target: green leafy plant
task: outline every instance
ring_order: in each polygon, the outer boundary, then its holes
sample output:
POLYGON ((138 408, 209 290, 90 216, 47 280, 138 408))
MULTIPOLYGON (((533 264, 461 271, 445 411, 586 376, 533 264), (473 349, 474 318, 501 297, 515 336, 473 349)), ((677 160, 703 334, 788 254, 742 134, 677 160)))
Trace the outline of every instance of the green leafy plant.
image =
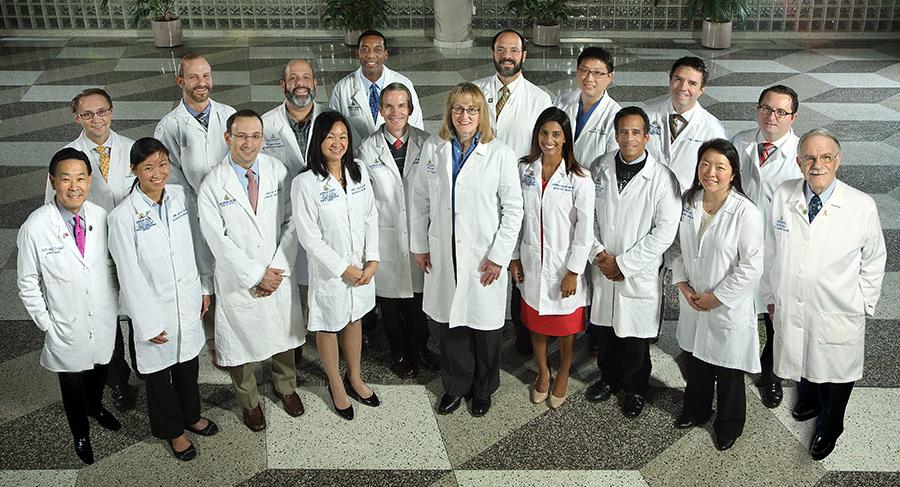
MULTIPOLYGON (((735 23, 741 23, 745 21, 749 15, 749 4, 748 0, 685 0, 684 6, 682 10, 684 17, 690 20, 694 20, 699 13, 704 20, 716 23, 725 23, 731 21, 735 21, 735 23)), ((654 0, 655 6, 659 0, 654 0)))
POLYGON ((388 19, 388 6, 386 0, 325 0, 323 7, 325 18, 331 26, 348 31, 358 31, 377 28, 385 25, 388 19))
MULTIPOLYGON (((170 21, 179 18, 174 12, 175 4, 175 0, 128 0, 127 7, 132 16, 132 23, 135 28, 142 19, 147 19, 155 21, 170 21)), ((103 0, 101 3, 101 8, 106 8, 109 0, 103 0)))
POLYGON ((567 5, 567 0, 512 0, 507 3, 507 8, 513 10, 518 17, 525 18, 528 23, 548 26, 558 24, 565 19, 576 14, 575 10, 567 5))

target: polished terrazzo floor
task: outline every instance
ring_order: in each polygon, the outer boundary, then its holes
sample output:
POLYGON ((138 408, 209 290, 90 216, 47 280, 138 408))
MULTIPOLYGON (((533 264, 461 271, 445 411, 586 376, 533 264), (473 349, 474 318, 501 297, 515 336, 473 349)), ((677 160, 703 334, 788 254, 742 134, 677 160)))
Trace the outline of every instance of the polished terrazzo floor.
MULTIPOLYGON (((172 75, 174 60, 191 50, 204 53, 214 68, 214 100, 265 112, 282 100, 277 84, 284 63, 295 56, 317 59, 320 101, 326 100, 335 81, 357 66, 348 49, 336 42, 272 38, 229 37, 191 40, 175 51, 152 48, 147 40, 0 38, 0 288, 0 485, 441 485, 900 485, 900 183, 900 43, 891 41, 764 40, 739 41, 729 50, 711 52, 692 40, 619 40, 603 43, 616 54, 616 82, 609 92, 622 105, 652 101, 665 95, 670 62, 683 55, 700 55, 711 65, 712 77, 701 103, 722 120, 729 134, 754 126, 754 101, 763 87, 779 82, 793 87, 802 97, 796 131, 825 126, 843 141, 845 156, 838 177, 872 195, 877 202, 889 251, 882 300, 867 328, 865 373, 850 399, 846 430, 833 454, 819 464, 806 455, 812 425, 791 420, 794 387, 787 383, 784 404, 775 410, 764 409, 748 376, 748 423, 735 448, 722 454, 714 449, 710 429, 674 430, 684 382, 676 360, 675 323, 667 320, 661 340, 653 349, 653 387, 644 415, 632 421, 620 416, 615 399, 598 405, 586 402, 580 392, 597 377, 596 365, 581 346, 567 404, 557 412, 528 402, 527 385, 535 379, 535 364, 513 351, 509 329, 503 356, 501 386, 489 415, 475 419, 462 409, 447 417, 433 414, 441 383, 434 372, 406 381, 396 379, 387 368, 389 357, 383 338, 365 353, 363 370, 384 402, 378 409, 356 406, 357 418, 350 423, 333 414, 313 347, 307 347, 299 373, 301 395, 308 412, 297 420, 288 416, 264 386, 268 430, 254 434, 242 425, 227 375, 211 367, 204 351, 201 361, 201 393, 205 415, 220 423, 221 434, 195 441, 200 453, 195 462, 178 463, 150 433, 142 387, 136 410, 119 416, 124 426, 117 434, 93 427, 92 435, 97 463, 86 468, 73 453, 55 377, 37 364, 43 337, 27 317, 15 289, 15 233, 28 214, 41 203, 48 157, 79 134, 67 107, 72 96, 86 87, 103 86, 114 96, 114 129, 133 138, 149 135, 180 94, 172 75)), ((428 131, 436 131, 445 94, 451 85, 491 74, 486 40, 480 38, 474 49, 437 51, 426 38, 392 39, 388 65, 415 81, 428 131)), ((573 86, 574 58, 582 45, 571 44, 556 49, 530 48, 525 75, 554 94, 573 86)), ((670 293, 669 319, 676 318, 670 293)))

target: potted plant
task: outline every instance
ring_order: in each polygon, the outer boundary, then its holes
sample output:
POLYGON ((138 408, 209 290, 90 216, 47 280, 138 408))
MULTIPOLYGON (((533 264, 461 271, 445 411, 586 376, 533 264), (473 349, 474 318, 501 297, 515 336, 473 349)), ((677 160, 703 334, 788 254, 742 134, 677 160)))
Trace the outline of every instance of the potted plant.
MULTIPOLYGON (((175 0, 129 0, 127 4, 132 16, 132 23, 135 28, 141 20, 146 18, 150 20, 154 38, 154 46, 159 47, 176 47, 182 45, 183 41, 182 23, 180 18, 174 14, 175 0)), ((104 0, 100 3, 102 8, 106 8, 109 0, 104 0)))
POLYGON ((744 22, 749 14, 748 0, 686 0, 683 12, 692 22, 698 12, 702 15, 703 21, 701 44, 705 47, 716 49, 725 49, 730 47, 732 34, 733 21, 744 22))
POLYGON ((541 46, 559 46, 560 34, 560 22, 565 19, 575 14, 575 10, 567 6, 567 0, 512 0, 507 3, 507 7, 515 12, 517 16, 523 18, 533 26, 532 43, 541 46))
POLYGON ((344 40, 345 45, 356 45, 359 34, 365 30, 378 28, 386 24, 388 17, 388 6, 386 0, 325 0, 323 8, 324 15, 329 24, 346 32, 344 40))

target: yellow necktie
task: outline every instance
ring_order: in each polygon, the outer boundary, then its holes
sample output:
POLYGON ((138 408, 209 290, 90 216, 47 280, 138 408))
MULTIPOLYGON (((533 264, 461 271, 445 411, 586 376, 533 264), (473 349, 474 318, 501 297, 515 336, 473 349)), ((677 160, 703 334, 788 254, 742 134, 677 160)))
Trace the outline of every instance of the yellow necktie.
POLYGON ((108 181, 108 177, 110 162, 110 156, 106 146, 96 146, 95 151, 99 153, 100 157, 99 165, 101 173, 104 179, 104 180, 108 181))
POLYGON ((496 106, 496 115, 499 119, 500 114, 508 99, 510 94, 510 89, 505 85, 501 90, 501 95, 498 100, 496 106))

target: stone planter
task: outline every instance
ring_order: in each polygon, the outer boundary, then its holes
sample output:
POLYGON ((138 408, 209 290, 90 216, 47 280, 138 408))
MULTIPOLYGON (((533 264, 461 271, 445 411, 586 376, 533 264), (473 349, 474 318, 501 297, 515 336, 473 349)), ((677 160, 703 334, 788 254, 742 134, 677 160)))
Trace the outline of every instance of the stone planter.
POLYGON ((558 46, 560 41, 560 26, 558 23, 554 25, 543 25, 538 23, 534 23, 532 41, 535 45, 542 46, 558 46))
POLYGON ((701 44, 705 47, 715 49, 726 49, 731 46, 732 32, 732 22, 712 22, 704 19, 702 29, 702 35, 701 44))
POLYGON ((464 48, 471 47, 473 43, 471 32, 472 10, 472 0, 440 0, 434 2, 435 33, 434 46, 441 48, 464 48))
POLYGON ((183 44, 182 22, 180 18, 176 18, 168 21, 162 21, 152 20, 151 23, 154 39, 154 46, 164 48, 168 48, 180 46, 183 44))

